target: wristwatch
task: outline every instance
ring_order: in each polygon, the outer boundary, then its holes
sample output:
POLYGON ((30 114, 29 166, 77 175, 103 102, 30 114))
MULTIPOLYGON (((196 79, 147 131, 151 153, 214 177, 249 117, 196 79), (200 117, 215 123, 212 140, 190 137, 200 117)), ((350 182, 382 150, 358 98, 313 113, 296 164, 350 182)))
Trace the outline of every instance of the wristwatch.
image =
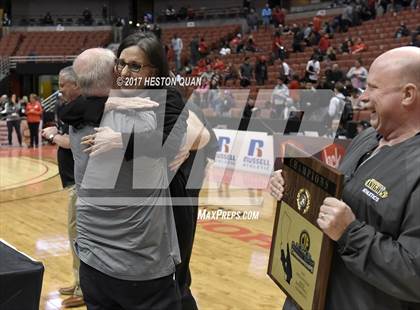
POLYGON ((57 134, 50 134, 48 138, 50 142, 53 142, 53 140, 56 135, 57 134))

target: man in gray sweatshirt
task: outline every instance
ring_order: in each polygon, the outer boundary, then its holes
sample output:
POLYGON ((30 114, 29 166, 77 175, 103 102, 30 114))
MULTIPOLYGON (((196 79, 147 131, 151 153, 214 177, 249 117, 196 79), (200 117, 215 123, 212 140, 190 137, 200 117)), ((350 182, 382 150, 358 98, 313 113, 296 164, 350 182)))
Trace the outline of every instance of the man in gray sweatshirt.
MULTIPOLYGON (((85 151, 87 147, 82 142, 82 138, 95 132, 98 122, 83 121, 73 125, 70 129, 70 140, 75 162, 75 180, 78 197, 77 208, 77 236, 75 247, 81 261, 80 272, 80 281, 86 304, 89 309, 178 309, 180 296, 174 276, 175 267, 180 261, 180 257, 176 232, 168 186, 166 160, 162 158, 141 157, 134 161, 124 159, 124 145, 91 158, 85 151)), ((88 111, 92 114, 96 106, 104 106, 112 86, 115 56, 108 50, 96 48, 87 50, 78 56, 73 64, 83 96, 71 103, 69 110, 77 111, 79 105, 89 105, 88 111)), ((132 133, 140 133, 156 129, 156 114, 151 111, 127 110, 129 111, 113 110, 104 112, 100 126, 119 132, 132 133)), ((100 115, 90 115, 87 119, 100 119, 100 115)))

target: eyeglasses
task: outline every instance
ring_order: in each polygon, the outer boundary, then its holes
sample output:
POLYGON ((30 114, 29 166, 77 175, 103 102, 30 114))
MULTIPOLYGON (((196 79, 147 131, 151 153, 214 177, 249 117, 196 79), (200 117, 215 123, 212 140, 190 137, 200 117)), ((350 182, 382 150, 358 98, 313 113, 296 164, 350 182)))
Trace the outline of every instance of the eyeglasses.
POLYGON ((120 72, 127 66, 129 71, 133 73, 137 73, 140 72, 143 67, 154 67, 150 65, 139 64, 135 63, 126 63, 124 60, 120 59, 116 59, 115 62, 116 67, 119 72, 120 72))

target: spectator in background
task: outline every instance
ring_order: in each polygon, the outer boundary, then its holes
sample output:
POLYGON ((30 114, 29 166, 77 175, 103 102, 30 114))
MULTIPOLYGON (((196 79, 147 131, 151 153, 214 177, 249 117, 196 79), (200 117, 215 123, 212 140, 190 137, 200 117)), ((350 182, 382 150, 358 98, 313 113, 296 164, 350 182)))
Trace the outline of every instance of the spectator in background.
POLYGON ((257 46, 254 39, 252 34, 250 35, 249 35, 245 45, 244 47, 245 51, 246 51, 253 52, 251 53, 257 52, 257 46))
POLYGON ((161 39, 162 30, 158 24, 153 24, 152 27, 151 31, 152 31, 159 40, 161 39))
POLYGON ((8 101, 8 96, 5 94, 3 94, 0 98, 0 110, 3 114, 5 107, 5 106, 8 101))
POLYGON ((331 70, 326 70, 325 73, 328 84, 329 83, 333 85, 334 85, 338 82, 344 82, 345 78, 344 72, 341 70, 340 69, 338 64, 336 63, 332 66, 331 70))
POLYGON ((259 21, 258 20, 258 16, 254 9, 251 9, 248 15, 247 16, 247 24, 249 28, 250 31, 258 31, 258 25, 259 21))
POLYGON ((235 106, 235 100, 232 93, 228 90, 224 90, 220 89, 220 99, 219 104, 216 108, 216 113, 221 116, 229 116, 229 111, 230 113, 231 108, 235 106))
POLYGON ((43 24, 46 25, 53 25, 54 23, 54 22, 50 13, 51 12, 47 12, 43 19, 43 24))
POLYGON ((311 35, 313 30, 312 27, 312 23, 309 23, 306 27, 303 32, 303 39, 307 44, 307 46, 310 46, 310 35, 311 35))
POLYGON ((23 96, 19 101, 18 103, 19 103, 21 107, 21 111, 20 115, 23 116, 25 115, 26 107, 28 102, 28 98, 27 96, 23 96))
POLYGON ((236 82, 240 75, 239 72, 238 68, 231 62, 230 61, 224 72, 223 85, 224 83, 225 87, 228 80, 233 80, 234 85, 236 85, 236 82))
POLYGON ((185 20, 187 17, 188 11, 187 13, 187 8, 184 6, 183 6, 179 9, 178 14, 178 19, 181 20, 185 20))
POLYGON ((362 93, 360 89, 352 88, 350 92, 350 96, 349 99, 351 103, 353 109, 358 110, 364 109, 362 101, 360 100, 360 96, 362 93))
POLYGON ((199 44, 198 51, 201 58, 205 57, 207 56, 209 52, 209 48, 206 42, 205 41, 204 37, 202 37, 199 44))
POLYGON ((174 8, 170 5, 169 5, 167 9, 165 11, 165 16, 167 21, 172 21, 176 20, 176 13, 174 8))
POLYGON ((327 52, 328 49, 331 45, 328 34, 324 34, 321 38, 319 44, 319 49, 322 55, 325 56, 327 52))
POLYGON ((321 37, 320 33, 318 32, 312 31, 309 36, 307 40, 307 46, 315 46, 319 45, 319 44, 321 37))
POLYGON ((266 80, 268 79, 268 69, 265 56, 260 56, 262 57, 258 57, 256 62, 255 69, 255 78, 258 86, 259 85, 264 85, 266 80))
POLYGON ((311 82, 312 84, 316 84, 318 80, 321 68, 320 65, 320 63, 317 56, 315 55, 314 54, 308 62, 307 61, 306 70, 305 79, 307 82, 311 82))
POLYGON ((284 57, 285 56, 281 55, 281 53, 283 54, 282 50, 284 50, 284 48, 282 42, 281 35, 279 31, 276 31, 273 38, 272 47, 273 58, 275 59, 280 58, 280 59, 284 59, 284 57))
POLYGON ((11 26, 12 23, 10 18, 8 16, 7 12, 4 12, 2 21, 2 25, 5 27, 7 27, 11 26))
POLYGON ((321 75, 316 86, 316 89, 333 89, 334 85, 335 84, 331 84, 327 79, 325 75, 321 75))
POLYGON ((89 8, 85 8, 85 9, 82 14, 83 18, 83 24, 87 26, 91 26, 93 24, 93 20, 91 10, 90 12, 89 8))
POLYGON ((5 99, 4 110, 2 111, 2 115, 6 116, 6 120, 8 133, 8 143, 11 147, 12 143, 12 138, 13 128, 14 128, 19 142, 19 146, 22 146, 22 137, 21 133, 20 126, 21 121, 20 116, 21 107, 19 103, 17 103, 16 95, 14 93, 8 101, 6 95, 5 99))
POLYGON ((214 61, 213 68, 213 70, 217 73, 215 74, 220 74, 221 72, 225 70, 225 64, 221 58, 217 56, 216 56, 214 61))
POLYGON ((368 71, 363 67, 360 59, 355 61, 354 66, 349 70, 347 74, 347 78, 351 80, 352 87, 357 89, 359 88, 364 89, 366 88, 366 82, 368 74, 368 71))
POLYGON ((330 46, 327 50, 326 54, 327 60, 332 61, 338 60, 337 59, 336 53, 337 55, 337 53, 334 47, 332 46, 330 46))
POLYGON ((289 81, 289 86, 288 86, 290 90, 295 90, 300 89, 300 80, 299 75, 295 74, 292 77, 290 83, 289 81))
POLYGON ((194 35, 190 43, 190 51, 191 63, 194 67, 196 64, 200 57, 199 48, 199 39, 198 35, 194 35))
POLYGON ((367 45, 366 45, 361 37, 359 37, 356 42, 356 44, 351 47, 351 54, 356 54, 367 50, 367 45))
POLYGON ((171 43, 175 58, 176 70, 177 72, 181 71, 182 67, 181 59, 182 55, 183 45, 182 39, 177 35, 179 34, 174 34, 171 43))
POLYGON ((205 72, 201 74, 201 78, 206 80, 211 81, 215 73, 213 72, 212 67, 210 63, 206 64, 206 70, 205 72))
POLYGON ((270 7, 269 3, 266 3, 265 7, 262 9, 262 13, 261 14, 263 23, 265 30, 266 32, 270 24, 272 16, 272 11, 270 7))
POLYGON ((350 53, 353 46, 353 42, 351 38, 346 37, 344 41, 340 46, 340 52, 343 54, 348 54, 350 53))
POLYGON ((353 13, 354 9, 352 5, 353 4, 347 4, 347 5, 344 10, 342 16, 343 31, 346 32, 351 25, 352 27, 353 21, 353 13))
POLYGON ((245 14, 249 13, 251 9, 251 0, 244 0, 243 3, 243 9, 245 14))
POLYGON ((242 35, 239 33, 230 41, 229 45, 232 51, 236 53, 240 53, 243 48, 244 44, 242 39, 242 35))
POLYGON ((319 33, 321 31, 322 21, 321 16, 320 18, 320 14, 319 11, 313 19, 313 31, 319 33))
POLYGON ((403 21, 402 22, 401 20, 400 25, 395 33, 395 38, 400 39, 401 37, 405 37, 410 35, 410 31, 407 27, 403 21))
MULTIPOLYGON (((345 97, 343 94, 344 89, 344 85, 342 83, 338 82, 334 85, 334 97, 331 98, 328 108, 328 115, 331 121, 339 116, 342 109, 345 103, 345 97)), ((330 125, 331 127, 331 122, 330 125)))
POLYGON ((272 18, 274 25, 275 28, 278 28, 280 24, 281 25, 284 26, 285 24, 285 14, 283 10, 278 6, 276 6, 272 13, 272 18))
POLYGON ((375 0, 368 0, 367 3, 369 11, 370 11, 371 19, 375 19, 376 17, 376 5, 377 1, 375 0))
POLYGON ((108 15, 108 8, 106 4, 103 4, 102 9, 102 16, 103 22, 106 26, 109 22, 108 15))
POLYGON ((187 19, 189 20, 193 20, 195 17, 195 13, 193 9, 190 5, 188 5, 187 10, 187 19))
POLYGON ((199 106, 202 108, 207 108, 208 106, 208 94, 210 87, 210 80, 206 78, 208 77, 203 76, 201 79, 201 83, 199 87, 195 90, 199 97, 199 106))
POLYGON ((284 60, 280 59, 279 64, 279 78, 281 78, 282 79, 284 83, 288 83, 289 79, 290 80, 292 73, 290 67, 284 60))
POLYGON ((418 47, 420 47, 420 25, 418 26, 417 26, 416 30, 412 32, 411 36, 411 40, 410 45, 418 47))
POLYGON ((293 24, 292 30, 291 30, 293 34, 292 48, 294 53, 297 52, 302 52, 304 51, 302 42, 304 41, 304 33, 300 27, 298 26, 299 25, 293 24))
POLYGON ((240 67, 240 85, 243 87, 247 87, 250 85, 253 78, 253 67, 250 63, 250 61, 249 57, 245 57, 244 62, 240 67))
POLYGON ((27 121, 30 133, 30 143, 29 148, 36 147, 38 147, 39 141, 39 127, 43 110, 41 105, 36 94, 30 94, 29 101, 29 102, 26 107, 26 109, 27 121))
POLYGON ((331 39, 334 33, 334 30, 333 29, 328 21, 325 21, 321 30, 321 32, 326 33, 324 34, 329 34, 329 36, 331 39))
POLYGON ((10 26, 12 25, 12 21, 11 20, 6 12, 4 12, 2 18, 3 16, 2 23, 2 27, 0 27, 1 32, 0 33, 3 36, 5 36, 9 34, 10 30, 10 26))
POLYGON ((274 88, 271 97, 270 101, 272 106, 272 118, 280 118, 282 115, 282 113, 286 106, 286 102, 289 97, 289 90, 282 77, 278 77, 277 81, 277 85, 274 88))

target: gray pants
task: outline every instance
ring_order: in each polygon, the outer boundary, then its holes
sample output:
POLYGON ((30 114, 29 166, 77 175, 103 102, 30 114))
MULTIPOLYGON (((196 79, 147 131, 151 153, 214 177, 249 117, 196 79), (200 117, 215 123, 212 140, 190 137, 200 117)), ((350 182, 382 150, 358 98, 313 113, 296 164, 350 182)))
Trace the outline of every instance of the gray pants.
POLYGON ((77 195, 75 191, 75 186, 68 187, 69 194, 68 215, 68 235, 70 244, 70 248, 72 256, 72 265, 76 289, 73 295, 83 296, 80 286, 79 272, 80 262, 78 257, 75 252, 74 245, 77 233, 76 226, 76 205, 77 195))

